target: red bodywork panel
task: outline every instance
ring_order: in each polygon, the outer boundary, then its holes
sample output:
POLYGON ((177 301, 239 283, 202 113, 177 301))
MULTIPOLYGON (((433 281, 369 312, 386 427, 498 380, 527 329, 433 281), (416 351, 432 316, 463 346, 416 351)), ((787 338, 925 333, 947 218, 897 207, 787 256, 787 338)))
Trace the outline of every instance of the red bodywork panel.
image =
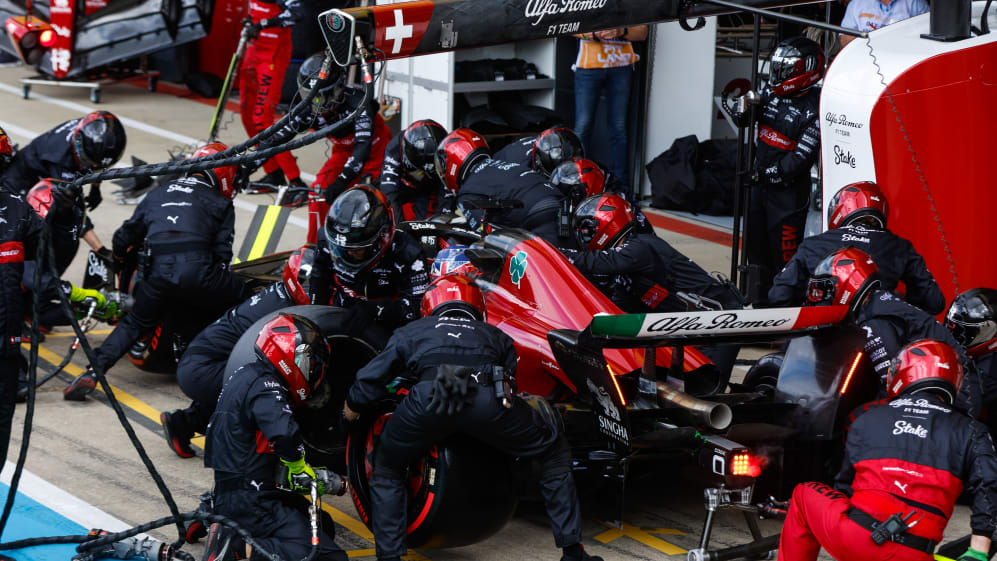
POLYGON ((997 44, 993 42, 928 58, 909 68, 889 85, 931 192, 955 265, 950 264, 929 200, 922 190, 920 178, 890 102, 885 95, 881 96, 872 113, 870 128, 878 183, 890 201, 903 201, 891 205, 890 230, 911 241, 922 255, 949 302, 957 292, 952 269, 958 271, 958 289, 964 291, 974 287, 997 286, 997 260, 993 259, 993 243, 986 227, 997 205, 997 191, 992 184, 993 133, 997 128, 997 114, 992 109, 997 90, 997 44))
MULTIPOLYGON (((595 287, 555 248, 539 238, 532 238, 515 245, 506 257, 497 285, 481 283, 486 290, 487 322, 500 328, 514 339, 519 357, 516 379, 519 390, 546 397, 553 393, 559 382, 574 392, 576 388, 558 366, 547 339, 547 332, 556 329, 584 330, 589 324, 593 316, 599 313, 618 314, 624 313, 595 287)), ((642 367, 644 351, 640 349, 604 349, 604 355, 612 372, 617 375, 627 374, 642 367)), ((685 371, 690 371, 711 362, 694 347, 685 350, 685 371)), ((667 368, 671 359, 671 348, 658 349, 657 363, 667 368)))

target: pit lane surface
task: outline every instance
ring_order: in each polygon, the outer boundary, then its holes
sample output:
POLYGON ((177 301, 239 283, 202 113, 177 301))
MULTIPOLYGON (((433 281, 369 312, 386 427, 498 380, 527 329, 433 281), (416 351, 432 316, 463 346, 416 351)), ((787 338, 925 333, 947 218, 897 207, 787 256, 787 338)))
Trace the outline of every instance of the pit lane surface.
MULTIPOLYGON (((132 526, 167 515, 168 510, 102 393, 84 403, 63 402, 61 390, 87 363, 79 351, 64 373, 39 391, 26 468, 46 481, 132 526)), ((31 73, 20 67, 0 67, 0 122, 15 143, 24 145, 35 135, 94 109, 108 109, 123 118, 129 142, 123 162, 135 156, 149 162, 165 161, 167 153, 206 136, 214 106, 164 93, 146 93, 141 84, 104 87, 101 105, 90 104, 84 89, 35 86, 29 100, 22 100, 19 79, 31 73)), ((611 560, 636 559, 685 559, 685 550, 697 547, 704 514, 701 489, 684 481, 680 472, 663 468, 659 475, 629 482, 624 530, 613 529, 595 518, 586 517, 584 543, 589 552, 611 560)), ((212 475, 199 458, 180 459, 167 449, 158 421, 159 412, 184 407, 189 403, 170 376, 141 372, 125 358, 112 368, 108 378, 136 431, 183 512, 197 507, 197 495, 211 487, 212 475)), ((458 560, 559 559, 542 508, 536 503, 522 503, 517 515, 496 537, 475 546, 452 550, 419 550, 408 559, 458 560)), ((373 559, 372 538, 346 498, 326 497, 328 507, 336 523, 337 542, 356 559, 373 559)), ((672 244, 708 270, 728 271, 729 247, 695 237, 658 230, 672 244)), ((104 202, 91 216, 101 239, 109 246, 113 232, 132 213, 134 206, 116 204, 113 184, 103 184, 104 202)), ((711 540, 715 546, 732 545, 751 539, 740 513, 721 512, 711 540)), ((41 345, 42 373, 61 361, 73 338, 67 329, 58 329, 41 345)), ((238 196, 235 250, 237 254, 256 207, 273 201, 268 195, 238 196)), ((296 209, 278 245, 279 250, 292 249, 304 242, 307 211, 296 209)), ((307 181, 320 168, 328 153, 324 142, 294 152, 307 181)), ((227 113, 219 138, 230 144, 246 139, 237 115, 227 113)), ((949 539, 968 533, 968 508, 959 506, 949 528, 949 539)), ((18 406, 8 459, 14 462, 21 440, 24 406, 18 406)), ((87 251, 83 247, 64 278, 77 283, 82 281, 87 251)), ((98 346, 110 330, 101 324, 89 336, 90 343, 98 346)), ((176 536, 171 527, 150 533, 169 542, 176 536)), ((762 521, 765 535, 778 532, 779 523, 762 521)), ((187 546, 187 550, 199 556, 201 546, 187 546)), ((745 353, 755 357, 768 351, 755 349, 745 353)))

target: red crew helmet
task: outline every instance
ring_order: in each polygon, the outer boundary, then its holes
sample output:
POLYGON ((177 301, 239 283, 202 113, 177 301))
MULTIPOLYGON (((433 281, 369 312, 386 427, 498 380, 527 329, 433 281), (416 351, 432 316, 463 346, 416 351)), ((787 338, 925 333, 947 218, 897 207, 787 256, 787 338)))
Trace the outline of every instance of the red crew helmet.
POLYGON ((549 180, 552 185, 558 188, 576 204, 584 198, 600 194, 605 191, 606 175, 599 165, 592 161, 584 158, 574 158, 573 160, 561 163, 551 175, 549 180))
POLYGON ((453 315, 483 321, 486 317, 486 302, 480 287, 469 277, 463 274, 449 274, 437 278, 431 282, 423 297, 421 308, 423 318, 432 315, 453 315))
POLYGON ((600 250, 613 246, 632 232, 635 225, 635 215, 631 206, 622 196, 614 193, 604 193, 584 199, 578 206, 574 213, 573 221, 577 240, 581 249, 586 250, 600 250))
POLYGON ((820 46, 814 41, 804 37, 794 37, 783 41, 772 51, 769 59, 770 65, 769 85, 774 93, 778 96, 789 96, 808 89, 821 80, 825 71, 825 58, 820 46))
POLYGON ((9 138, 5 131, 0 126, 0 174, 13 161, 13 148, 9 138))
POLYGON ((482 159, 489 157, 490 150, 486 141, 482 136, 470 129, 462 128, 450 133, 438 146, 435 157, 436 170, 447 189, 454 193, 458 192, 461 185, 466 179, 473 165, 482 159))
POLYGON ((305 305, 310 303, 310 299, 304 286, 309 280, 314 263, 315 251, 313 246, 305 245, 292 253, 288 259, 283 271, 283 280, 288 293, 297 305, 305 305))
POLYGON ((937 391, 945 394, 950 404, 954 403, 964 376, 958 353, 949 345, 940 341, 929 339, 923 339, 910 344, 901 349, 892 362, 887 375, 887 395, 891 398, 905 394, 913 394, 925 391, 937 391))
POLYGON ((320 407, 322 398, 328 399, 328 392, 317 391, 322 384, 329 364, 330 350, 318 327, 310 320, 299 315, 282 313, 265 324, 256 339, 256 353, 260 359, 274 366, 287 382, 291 393, 292 404, 296 406, 306 403, 310 406, 320 407))
POLYGON ((28 203, 41 218, 46 218, 54 202, 63 209, 75 206, 79 209, 78 216, 83 217, 85 206, 81 188, 69 185, 50 178, 46 178, 41 180, 29 190, 26 199, 28 203))
MULTIPOLYGON (((234 199, 236 192, 234 181, 237 171, 237 167, 233 165, 206 170, 203 173, 208 176, 215 186, 222 194, 231 199, 234 199)), ((194 159, 209 156, 222 152, 229 148, 224 144, 219 142, 214 142, 205 145, 197 149, 188 159, 194 159)))
POLYGON ((876 228, 882 229, 886 227, 889 210, 888 203, 886 198, 876 183, 867 181, 849 184, 838 191, 831 200, 828 206, 828 229, 834 229, 851 225, 861 222, 876 228))
POLYGON ((869 255, 853 246, 831 252, 817 267, 809 282, 806 297, 806 306, 849 305, 854 312, 864 300, 865 296, 880 286, 878 267, 869 255))

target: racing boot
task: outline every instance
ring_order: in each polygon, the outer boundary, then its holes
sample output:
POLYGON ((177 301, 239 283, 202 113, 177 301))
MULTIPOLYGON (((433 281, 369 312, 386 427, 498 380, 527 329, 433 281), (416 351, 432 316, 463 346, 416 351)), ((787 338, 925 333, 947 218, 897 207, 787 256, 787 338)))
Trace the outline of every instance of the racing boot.
POLYGON ((28 376, 27 371, 23 369, 19 369, 17 390, 15 402, 18 403, 25 403, 27 400, 29 391, 28 376))
POLYGON ((87 396, 94 391, 97 385, 97 377, 91 366, 86 371, 78 376, 64 391, 64 400, 77 401, 85 401, 87 396))
POLYGON ((574 545, 563 548, 563 553, 561 561, 603 561, 602 557, 590 555, 586 552, 581 544, 576 544, 574 545))
POLYGON ((203 556, 204 561, 236 561, 234 532, 226 527, 218 523, 213 523, 209 528, 203 556))
MULTIPOLYGON (((186 528, 185 539, 189 544, 195 544, 202 538, 206 537, 208 532, 208 528, 204 521, 200 520, 196 520, 189 523, 186 528)), ((214 495, 213 491, 208 491, 200 495, 200 504, 196 510, 207 513, 212 513, 214 508, 214 495)))
POLYGON ((162 412, 160 418, 168 446, 175 454, 182 458, 191 458, 196 455, 190 445, 190 441, 193 436, 193 432, 184 427, 181 419, 182 411, 178 410, 170 412, 162 412))
POLYGON ((282 205, 293 208, 298 208, 308 203, 310 188, 300 177, 290 180, 289 185, 291 189, 285 195, 283 199, 282 205))

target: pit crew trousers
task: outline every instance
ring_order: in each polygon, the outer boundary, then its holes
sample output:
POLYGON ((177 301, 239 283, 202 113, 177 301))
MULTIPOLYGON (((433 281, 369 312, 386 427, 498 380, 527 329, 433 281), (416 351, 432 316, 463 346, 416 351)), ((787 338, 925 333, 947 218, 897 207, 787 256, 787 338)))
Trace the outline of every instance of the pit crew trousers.
POLYGON ((0 466, 4 465, 7 457, 13 417, 15 409, 19 373, 24 363, 23 359, 20 355, 11 353, 5 356, 0 352, 0 466))
MULTIPOLYGON (((291 34, 282 29, 269 29, 262 31, 259 37, 251 42, 246 50, 240 70, 240 79, 239 83, 241 120, 246 131, 251 138, 274 123, 275 107, 279 104, 285 75, 290 62, 292 47, 291 34), (271 39, 266 35, 278 35, 271 39)), ((264 171, 269 174, 280 168, 288 180, 300 178, 300 171, 291 152, 281 152, 263 164, 264 171)))
POLYGON ((887 542, 878 547, 870 538, 870 532, 848 518, 846 511, 853 505, 847 496, 821 483, 807 482, 796 486, 781 534, 778 556, 778 561, 815 561, 822 547, 838 561, 873 561, 877 560, 906 561, 931 561, 934 556, 893 542, 887 542))
POLYGON ((803 240, 810 194, 806 186, 797 183, 792 185, 758 186, 751 190, 747 232, 746 249, 749 263, 760 266, 759 276, 758 297, 764 303, 775 276, 790 260, 803 240))
MULTIPOLYGON (((271 490, 257 491, 253 489, 219 491, 216 483, 215 512, 233 519, 249 532, 261 547, 285 560, 306 559, 311 549, 311 530, 308 512, 308 501, 302 496, 283 491, 271 490)), ((315 561, 347 561, 348 556, 335 542, 335 526, 328 514, 323 511, 320 518, 319 547, 315 561)), ((254 550, 250 561, 268 559, 254 550)), ((235 551, 245 550, 241 545, 235 551)))
POLYGON ((248 290, 242 280, 231 273, 206 252, 196 251, 164 255, 155 257, 148 277, 140 283, 135 294, 135 302, 132 311, 126 315, 95 353, 97 362, 105 371, 126 353, 130 347, 144 335, 152 331, 170 312, 183 314, 184 319, 202 323, 202 327, 220 316, 224 311, 248 297, 248 290))
POLYGON ((177 382, 184 394, 193 400, 186 409, 181 410, 174 417, 177 429, 181 435, 205 434, 210 418, 214 411, 224 380, 224 373, 227 363, 202 354, 195 348, 187 348, 177 367, 177 382))
MULTIPOLYGON (((352 134, 342 138, 330 138, 331 146, 331 153, 329 158, 320 170, 312 187, 317 187, 324 191, 328 187, 334 182, 343 170, 347 162, 353 154, 354 136, 352 134)), ((362 177, 370 175, 372 185, 379 176, 383 166, 384 152, 392 137, 390 130, 381 118, 377 118, 371 143, 371 149, 369 157, 365 163, 357 179, 352 182, 349 187, 355 186, 362 177)))
POLYGON ((434 444, 455 433, 467 434, 502 452, 513 456, 538 458, 541 465, 541 489, 557 546, 563 547, 581 543, 581 513, 571 469, 570 449, 564 436, 523 400, 515 397, 512 407, 507 409, 495 398, 492 389, 472 384, 469 389, 474 395, 461 412, 452 416, 425 411, 430 400, 432 382, 424 381, 414 386, 387 423, 375 451, 375 463, 370 483, 372 502, 372 518, 376 551, 379 559, 405 555, 407 550, 405 537, 407 529, 406 510, 405 470, 434 444))

